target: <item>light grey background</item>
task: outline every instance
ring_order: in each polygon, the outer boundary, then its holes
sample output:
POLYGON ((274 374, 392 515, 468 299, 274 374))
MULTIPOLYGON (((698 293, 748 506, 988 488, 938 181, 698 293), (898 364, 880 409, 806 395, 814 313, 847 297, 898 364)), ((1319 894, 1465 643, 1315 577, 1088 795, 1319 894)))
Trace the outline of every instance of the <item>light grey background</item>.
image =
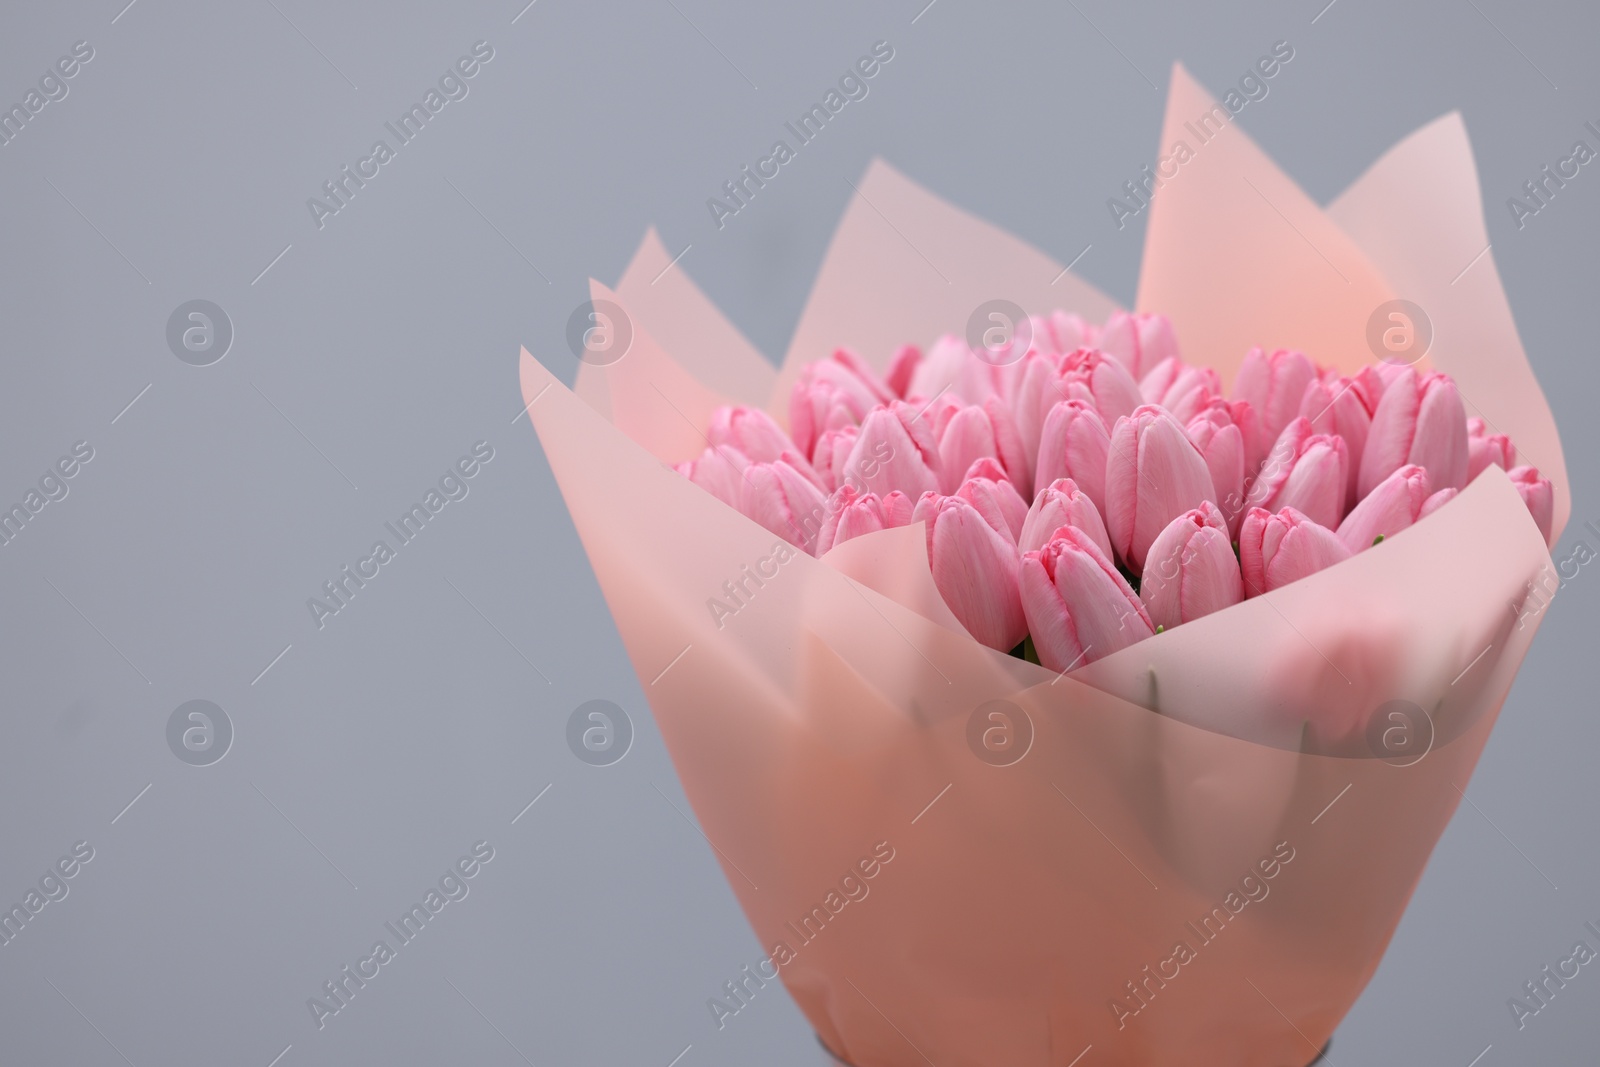
MULTIPOLYGON (((518 415, 518 345, 571 372, 563 330, 591 275, 614 282, 647 224, 760 348, 780 354, 850 188, 873 156, 1068 261, 1123 302, 1133 299, 1143 222, 1116 231, 1104 201, 1153 156, 1172 61, 1219 93, 1280 38, 1297 54, 1240 123, 1317 198, 1331 198, 1399 137, 1450 109, 1462 109, 1478 155, 1493 245, 1528 350, 1563 429, 1575 503, 1562 557, 1596 518, 1594 302, 1600 173, 1591 165, 1519 233, 1504 200, 1600 120, 1593 6, 1490 1, 984 4, 966 0, 752 6, 727 0, 434 4, 75 0, 7 7, 0 19, 0 102, 12 103, 78 39, 96 56, 0 156, 0 502, 10 505, 78 439, 96 456, 1 554, 0 902, 9 904, 80 838, 96 856, 0 956, 0 1062, 8 1064, 468 1064, 813 1065, 821 1062, 804 1019, 774 986, 718 1032, 705 1001, 761 953, 688 809, 531 429, 518 415), (704 203, 879 38, 894 45, 893 63, 721 233, 704 203), (469 490, 319 632, 304 604, 479 439, 496 451, 469 490), (480 838, 496 856, 431 926, 319 1033, 305 1003, 480 838), (495 52, 469 89, 319 231, 305 203, 480 38, 495 52), (634 750, 614 767, 584 766, 564 744, 568 713, 590 698, 614 699, 634 717, 634 750), (217 301, 234 321, 233 350, 213 367, 186 366, 165 345, 167 315, 193 297, 217 301), (195 697, 221 704, 237 730, 230 754, 211 767, 186 766, 166 746, 167 716, 195 697)), ((1589 967, 1519 1033, 1505 1002, 1600 920, 1600 864, 1594 831, 1596 568, 1584 568, 1551 609, 1483 761, 1379 972, 1335 1039, 1336 1064, 1459 1064, 1593 1063, 1600 1024, 1600 973, 1589 967)))

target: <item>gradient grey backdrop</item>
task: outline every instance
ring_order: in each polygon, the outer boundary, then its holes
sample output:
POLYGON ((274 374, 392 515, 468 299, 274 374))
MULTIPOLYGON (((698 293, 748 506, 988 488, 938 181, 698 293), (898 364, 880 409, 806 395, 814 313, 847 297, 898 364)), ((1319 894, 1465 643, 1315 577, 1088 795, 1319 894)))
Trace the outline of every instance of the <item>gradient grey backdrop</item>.
MULTIPOLYGON (((1593 7, 1489 0, 1288 2, 996 4, 954 0, 752 6, 727 0, 569 0, 319 4, 301 0, 9 3, 0 19, 0 102, 11 104, 78 39, 96 56, 0 155, 0 502, 10 506, 78 439, 96 456, 1 554, 0 902, 9 905, 80 838, 96 856, 0 955, 0 1063, 87 1065, 544 1064, 817 1065, 806 1022, 775 985, 718 1031, 705 1001, 761 953, 688 809, 537 443, 518 405, 519 344, 572 376, 563 330, 591 275, 614 283, 647 224, 763 351, 781 354, 850 187, 873 156, 1068 261, 1124 303, 1134 297, 1143 221, 1117 232, 1104 201, 1152 158, 1174 59, 1219 94, 1279 38, 1297 54, 1240 123, 1316 197, 1330 199, 1398 138, 1452 108, 1464 111, 1482 174, 1493 248, 1532 361, 1562 425, 1574 491, 1573 521, 1557 555, 1596 535, 1595 297, 1600 172, 1589 166, 1519 233, 1504 201, 1600 118, 1593 7), (704 203, 879 38, 896 52, 872 86, 720 233, 704 203), (477 839, 497 852, 456 902, 319 1033, 305 1003, 477 839), (319 633, 304 604, 479 439, 496 451, 470 488, 319 633), (319 232, 305 203, 481 38, 495 53, 469 88, 319 232), (590 698, 614 699, 633 715, 635 746, 616 766, 588 767, 564 743, 567 715, 590 698), (231 753, 209 768, 180 763, 164 739, 172 709, 195 697, 221 704, 237 729, 231 753), (196 369, 167 350, 166 318, 193 297, 220 303, 237 331, 225 360, 196 369)), ((1519 1033, 1505 1002, 1600 920, 1594 796, 1597 568, 1587 568, 1554 603, 1477 773, 1380 970, 1336 1038, 1336 1064, 1457 1064, 1575 1064, 1595 1061, 1600 975, 1589 967, 1519 1033)))

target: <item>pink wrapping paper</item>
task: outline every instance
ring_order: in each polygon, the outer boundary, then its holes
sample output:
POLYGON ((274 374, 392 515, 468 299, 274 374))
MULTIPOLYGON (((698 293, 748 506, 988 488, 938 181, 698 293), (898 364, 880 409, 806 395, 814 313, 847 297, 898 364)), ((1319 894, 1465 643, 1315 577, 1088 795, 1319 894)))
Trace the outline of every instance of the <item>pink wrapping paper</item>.
MULTIPOLYGON (((783 395, 796 367, 846 343, 880 365, 897 344, 960 331, 972 306, 994 297, 1103 318, 1110 301, 1019 241, 948 207, 880 163, 871 167, 832 244, 783 370, 775 375, 680 272, 667 296, 645 290, 668 256, 651 234, 614 294, 636 329, 628 355, 605 369, 584 365, 575 395, 525 351, 520 374, 531 416, 687 793, 729 881, 786 987, 832 1051, 859 1067, 1221 1064, 1272 1067, 1310 1062, 1371 976, 1436 841, 1454 811, 1538 623, 1519 616, 1528 581, 1550 560, 1543 540, 1506 475, 1493 468, 1435 514, 1348 562, 1134 645, 1065 676, 981 646, 964 633, 931 584, 919 525, 854 539, 818 561, 792 548, 664 465, 699 453, 711 406, 783 395), (1374 742, 1367 720, 1390 707, 1414 707, 1401 757, 1374 742), (709 609, 731 580, 745 585, 734 615, 709 609), (1004 759, 982 743, 989 727, 1012 731, 1004 759)), ((1400 144, 1325 215, 1233 127, 1188 165, 1153 206, 1139 306, 1172 312, 1188 359, 1226 366, 1250 333, 1350 367, 1362 359, 1348 332, 1364 301, 1388 300, 1398 278, 1433 317, 1438 338, 1431 355, 1555 483, 1558 535, 1568 500, 1558 440, 1489 262, 1467 297, 1430 287, 1433 269, 1483 232, 1470 156, 1459 120, 1449 117, 1400 144), (1295 229, 1325 240, 1360 290, 1334 300, 1252 273, 1252 264, 1303 255, 1295 229), (1243 218, 1220 245, 1202 217, 1229 176, 1248 177, 1296 227, 1243 218), (1395 193, 1420 171, 1450 188, 1422 211, 1395 193), (1214 282, 1267 286, 1256 300, 1214 282)), ((1170 107, 1186 115, 1199 91, 1177 70, 1170 107)))

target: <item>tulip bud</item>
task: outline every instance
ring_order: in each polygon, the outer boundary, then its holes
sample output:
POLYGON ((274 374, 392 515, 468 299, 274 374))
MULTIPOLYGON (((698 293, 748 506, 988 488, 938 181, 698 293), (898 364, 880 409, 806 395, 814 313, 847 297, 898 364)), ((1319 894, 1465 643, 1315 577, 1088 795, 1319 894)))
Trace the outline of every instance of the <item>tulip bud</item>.
POLYGON ((843 485, 831 502, 832 507, 818 535, 816 555, 821 556, 835 546, 855 537, 885 529, 909 525, 912 520, 913 503, 903 493, 892 492, 882 499, 872 493, 860 494, 853 485, 843 485))
POLYGON ((830 359, 811 364, 803 369, 790 397, 790 428, 792 438, 803 454, 810 456, 817 439, 824 430, 857 424, 875 406, 892 399, 887 389, 863 360, 847 349, 837 349, 830 359))
POLYGON ((1019 547, 1023 552, 1035 551, 1044 547, 1061 526, 1072 526, 1085 532, 1108 559, 1113 558, 1113 552, 1101 515, 1090 497, 1068 477, 1054 481, 1040 490, 1022 525, 1019 547))
POLYGON ((1385 391, 1374 414, 1360 468, 1358 491, 1363 497, 1398 467, 1408 464, 1424 466, 1434 489, 1465 487, 1469 462, 1468 436, 1464 408, 1453 380, 1436 372, 1419 377, 1412 368, 1406 368, 1385 391))
POLYGON ((809 553, 815 554, 818 534, 828 514, 827 500, 822 490, 790 463, 780 459, 769 463, 752 463, 745 472, 740 509, 767 529, 809 553))
POLYGON ((1128 417, 1118 421, 1112 433, 1106 471, 1105 516, 1112 546, 1133 573, 1141 573, 1148 547, 1171 520, 1207 500, 1216 503, 1212 477, 1204 459, 1185 434, 1181 425, 1163 409, 1145 404, 1128 417))
POLYGON ((724 405, 714 409, 706 435, 711 446, 732 445, 755 462, 771 462, 787 452, 798 451, 789 437, 765 411, 743 405, 731 406, 724 405))
POLYGON ((719 448, 708 447, 698 458, 675 465, 675 470, 736 510, 742 510, 744 472, 750 465, 749 458, 732 445, 725 445, 719 448))
POLYGON ((916 345, 903 345, 892 358, 885 376, 885 386, 893 395, 902 399, 906 398, 914 373, 922 358, 921 350, 916 345))
POLYGON ((1452 488, 1445 488, 1430 495, 1424 503, 1418 516, 1419 520, 1433 513, 1459 494, 1460 490, 1452 488))
POLYGON ((1390 537, 1413 524, 1422 516, 1431 492, 1429 476, 1425 469, 1416 465, 1406 465, 1395 471, 1358 502, 1338 527, 1338 536, 1351 553, 1357 553, 1373 545, 1379 536, 1390 537))
POLYGON ((1025 553, 1021 565, 1021 597, 1027 628, 1043 666, 1062 673, 1107 655, 1153 634, 1154 626, 1144 607, 1120 573, 1090 535, 1072 525, 1060 528, 1042 549, 1025 553))
POLYGON ((1077 315, 1058 310, 1049 314, 1047 332, 1050 342, 1049 350, 1055 353, 1067 353, 1082 347, 1092 347, 1097 333, 1096 327, 1077 315))
POLYGON ((997 461, 990 457, 983 457, 972 464, 955 495, 973 505, 996 530, 1005 534, 1014 542, 1019 538, 1029 509, 1026 503, 997 461))
POLYGON ((1337 527, 1344 514, 1348 477, 1348 456, 1344 440, 1337 436, 1313 434, 1308 419, 1297 417, 1285 427, 1247 493, 1246 505, 1271 511, 1290 506, 1320 525, 1331 529, 1337 527))
POLYGON ((1011 651, 1027 634, 1027 624, 1023 615, 1018 590, 1019 555, 1015 544, 1007 535, 999 532, 965 499, 928 492, 919 499, 913 511, 913 521, 925 522, 930 568, 936 587, 959 622, 978 642, 1002 651, 1011 651))
POLYGON ((1208 367, 1191 367, 1173 355, 1158 363, 1139 383, 1144 402, 1165 407, 1181 423, 1186 424, 1222 394, 1221 382, 1216 372, 1208 367))
POLYGON ((1262 442, 1274 442, 1286 425, 1297 416, 1308 384, 1317 378, 1316 366, 1300 351, 1280 349, 1268 354, 1258 346, 1246 355, 1233 385, 1234 398, 1248 401, 1259 418, 1262 442))
POLYGON ((1551 543, 1552 536, 1554 500, 1552 483, 1531 466, 1523 465, 1511 469, 1508 474, 1536 523, 1547 544, 1551 543))
POLYGON ((1178 347, 1171 324, 1165 315, 1119 312, 1112 314, 1097 335, 1095 344, 1100 350, 1117 358, 1136 380, 1141 379, 1162 361, 1178 355, 1178 347))
POLYGON ((1104 515, 1105 481, 1110 435, 1105 422, 1091 404, 1082 400, 1064 400, 1053 406, 1044 420, 1037 453, 1034 485, 1046 486, 1062 478, 1071 478, 1104 515))
POLYGON ((1508 471, 1515 465, 1515 449, 1507 435, 1489 432, 1483 418, 1471 417, 1467 419, 1468 437, 1468 483, 1475 479, 1483 470, 1492 465, 1508 471))
POLYGON ((846 463, 846 473, 859 488, 882 496, 896 489, 913 497, 937 489, 939 461, 931 430, 917 415, 917 410, 905 402, 897 400, 871 410, 862 422, 858 437, 846 463))
POLYGON ((954 413, 944 424, 938 436, 939 462, 943 492, 953 493, 959 485, 963 474, 976 460, 986 457, 998 458, 1006 473, 1007 478, 1025 486, 1031 485, 1032 472, 1010 413, 998 397, 991 397, 981 406, 967 406, 954 413))
POLYGON ((1357 493, 1360 463, 1370 429, 1371 415, 1382 392, 1382 383, 1370 366, 1356 376, 1347 378, 1331 372, 1309 383, 1302 398, 1298 414, 1309 421, 1314 433, 1338 436, 1344 440, 1348 454, 1346 504, 1353 504, 1358 498, 1357 493))
POLYGON ((1245 455, 1244 439, 1240 427, 1227 420, 1228 404, 1214 400, 1206 409, 1195 416, 1186 427, 1186 434, 1203 457, 1211 476, 1216 500, 1220 506, 1230 534, 1236 533, 1245 511, 1244 495, 1245 455))
POLYGON ((849 478, 846 468, 850 454, 859 437, 859 429, 855 424, 824 431, 817 440, 812 456, 812 467, 822 482, 825 490, 831 492, 848 482, 849 478))
POLYGON ((1208 501, 1172 520, 1151 545, 1139 593, 1153 623, 1166 629, 1230 606, 1243 599, 1243 588, 1239 563, 1234 553, 1223 512, 1208 501))
POLYGON ((944 335, 936 340, 916 366, 910 378, 906 395, 932 398, 948 390, 967 403, 980 404, 996 392, 992 367, 973 354, 965 341, 952 335, 944 335))
POLYGON ((1131 414, 1143 401, 1137 382, 1121 362, 1094 349, 1079 349, 1062 357, 1059 378, 1054 387, 1058 399, 1082 399, 1091 403, 1110 426, 1118 418, 1131 414))
POLYGON ((1351 557, 1352 553, 1334 532, 1316 523, 1290 506, 1274 514, 1257 507, 1250 510, 1241 525, 1239 551, 1242 579, 1247 596, 1261 595, 1310 575, 1326 567, 1351 557))

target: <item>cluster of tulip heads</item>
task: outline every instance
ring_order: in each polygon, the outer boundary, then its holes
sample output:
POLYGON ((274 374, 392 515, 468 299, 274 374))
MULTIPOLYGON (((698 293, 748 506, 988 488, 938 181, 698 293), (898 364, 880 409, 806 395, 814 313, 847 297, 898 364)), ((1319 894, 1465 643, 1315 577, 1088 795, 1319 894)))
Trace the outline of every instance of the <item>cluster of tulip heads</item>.
POLYGON ((1548 541, 1553 507, 1551 484, 1530 466, 1516 466, 1512 442, 1467 414, 1450 377, 1381 362, 1346 377, 1293 350, 1250 351, 1228 397, 1215 370, 1185 364, 1165 316, 1116 312, 1101 327, 1060 311, 1031 319, 1026 351, 974 349, 958 337, 943 336, 924 353, 908 344, 881 375, 847 349, 805 368, 791 392, 788 433, 759 408, 724 407, 713 416, 706 452, 678 471, 790 543, 819 556, 852 537, 924 521, 931 574, 950 610, 975 639, 1064 672, 1167 629, 1295 581, 1376 545, 1440 507, 1490 464, 1506 469, 1548 541))

